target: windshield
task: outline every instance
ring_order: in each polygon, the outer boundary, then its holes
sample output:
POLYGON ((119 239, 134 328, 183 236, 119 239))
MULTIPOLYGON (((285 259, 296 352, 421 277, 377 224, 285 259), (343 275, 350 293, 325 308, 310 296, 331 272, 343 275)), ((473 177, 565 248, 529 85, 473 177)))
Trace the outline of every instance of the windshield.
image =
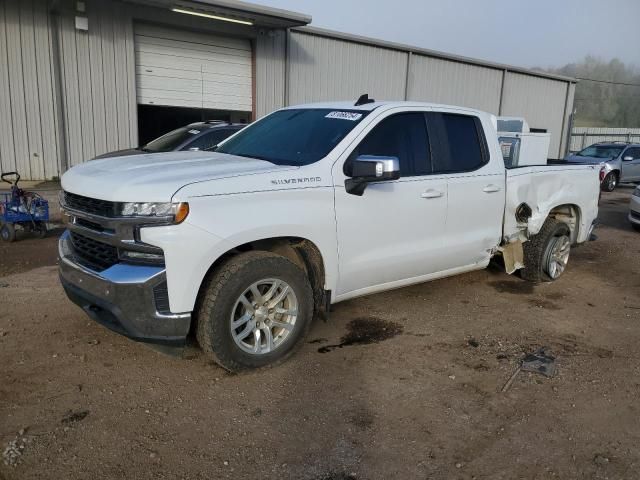
POLYGON ((278 165, 289 165, 300 166, 314 163, 327 155, 368 113, 364 111, 321 109, 289 109, 275 112, 263 120, 248 127, 218 147, 217 152, 265 160, 278 165))
POLYGON ((142 147, 142 150, 148 152, 168 152, 176 149, 183 144, 183 143, 201 132, 202 131, 197 128, 187 126, 172 131, 148 143, 142 147))
POLYGON ((610 158, 616 158, 620 154, 624 147, 610 146, 591 146, 584 149, 576 154, 578 156, 586 157, 603 158, 601 159, 610 158))

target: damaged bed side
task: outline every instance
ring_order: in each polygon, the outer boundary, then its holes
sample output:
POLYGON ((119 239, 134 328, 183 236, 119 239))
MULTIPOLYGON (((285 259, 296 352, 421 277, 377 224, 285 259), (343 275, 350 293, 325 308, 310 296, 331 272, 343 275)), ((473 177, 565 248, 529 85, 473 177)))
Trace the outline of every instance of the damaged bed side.
POLYGON ((540 232, 548 218, 553 218, 566 224, 569 228, 572 246, 589 240, 598 214, 599 184, 599 172, 596 166, 588 165, 542 165, 517 167, 506 170, 506 196, 502 243, 499 249, 503 255, 506 271, 510 274, 524 267, 524 257, 523 244, 540 232))

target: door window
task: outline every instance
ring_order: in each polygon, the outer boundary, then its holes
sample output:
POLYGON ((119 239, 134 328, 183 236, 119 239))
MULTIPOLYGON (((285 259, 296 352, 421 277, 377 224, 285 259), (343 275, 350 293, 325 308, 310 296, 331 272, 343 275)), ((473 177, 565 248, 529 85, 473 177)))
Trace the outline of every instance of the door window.
POLYGON ((434 173, 450 173, 474 171, 486 164, 489 158, 487 145, 479 119, 473 116, 444 113, 428 113, 428 125, 430 137, 438 140, 433 140, 434 148, 434 153, 432 161, 434 173))
POLYGON ((623 158, 629 156, 630 156, 635 160, 640 159, 640 148, 628 148, 630 149, 626 150, 622 156, 623 158))
POLYGON ((398 157, 401 177, 417 176, 431 173, 429 140, 427 134, 424 114, 417 112, 393 115, 384 119, 372 129, 353 152, 345 164, 344 171, 347 176, 351 176, 351 165, 354 159, 361 155, 387 156, 398 157))

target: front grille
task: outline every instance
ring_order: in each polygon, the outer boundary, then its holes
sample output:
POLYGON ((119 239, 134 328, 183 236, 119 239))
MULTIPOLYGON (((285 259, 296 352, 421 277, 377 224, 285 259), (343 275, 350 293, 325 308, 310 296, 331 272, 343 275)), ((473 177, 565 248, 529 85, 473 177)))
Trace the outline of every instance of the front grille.
POLYGON ((118 216, 121 208, 120 203, 91 198, 82 196, 68 192, 64 192, 64 199, 65 205, 72 209, 94 215, 106 217, 114 217, 118 216))
POLYGON ((97 232, 114 234, 115 230, 107 228, 97 223, 92 222, 83 218, 76 217, 74 222, 75 224, 83 227, 97 232))
POLYGON ((74 253, 80 263, 96 271, 102 271, 112 266, 118 262, 118 255, 117 248, 111 245, 100 242, 71 231, 70 235, 74 253))
POLYGON ((167 283, 166 281, 157 285, 153 288, 154 298, 157 312, 167 314, 171 313, 169 305, 169 299, 168 294, 167 283))

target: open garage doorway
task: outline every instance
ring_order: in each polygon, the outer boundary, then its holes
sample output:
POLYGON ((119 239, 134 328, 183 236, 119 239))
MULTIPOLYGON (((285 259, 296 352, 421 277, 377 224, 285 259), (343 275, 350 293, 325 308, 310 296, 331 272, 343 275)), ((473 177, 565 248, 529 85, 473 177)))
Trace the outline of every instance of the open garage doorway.
POLYGON ((139 141, 141 145, 176 128, 195 122, 209 120, 225 120, 235 123, 248 122, 252 119, 253 103, 253 71, 252 48, 249 39, 230 37, 142 23, 136 23, 135 28, 135 54, 139 141))
POLYGON ((221 120, 233 123, 248 123, 251 119, 251 112, 244 112, 182 107, 173 107, 150 105, 138 105, 138 135, 140 146, 144 145, 150 141, 172 130, 182 127, 191 123, 210 120, 221 120))

